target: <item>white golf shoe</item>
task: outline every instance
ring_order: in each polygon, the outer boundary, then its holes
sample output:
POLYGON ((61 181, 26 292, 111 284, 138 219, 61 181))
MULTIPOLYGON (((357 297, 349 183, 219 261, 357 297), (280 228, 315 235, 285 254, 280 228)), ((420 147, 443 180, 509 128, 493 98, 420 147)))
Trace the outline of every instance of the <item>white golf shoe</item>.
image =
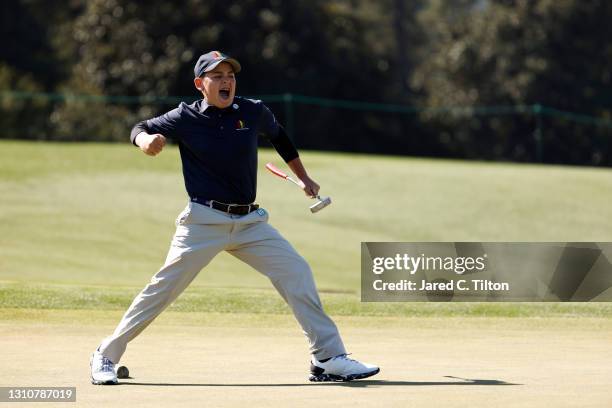
POLYGON ((342 381, 350 381, 370 377, 376 374, 380 371, 379 367, 369 364, 362 363, 353 359, 348 358, 347 354, 342 354, 322 362, 318 361, 313 355, 310 368, 311 373, 309 380, 313 382, 342 381))
POLYGON ((90 362, 91 370, 91 383, 97 385, 108 385, 117 384, 117 377, 115 369, 115 364, 109 359, 103 356, 97 349, 92 355, 90 362))

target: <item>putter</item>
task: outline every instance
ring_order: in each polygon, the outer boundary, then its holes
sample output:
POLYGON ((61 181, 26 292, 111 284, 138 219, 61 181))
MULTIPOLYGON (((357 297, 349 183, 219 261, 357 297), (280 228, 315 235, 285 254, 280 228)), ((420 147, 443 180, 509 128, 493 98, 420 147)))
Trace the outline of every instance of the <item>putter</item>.
MULTIPOLYGON (((289 181, 296 185, 301 189, 303 189, 303 183, 301 183, 292 178, 283 172, 271 163, 267 163, 266 167, 270 172, 279 177, 289 181)), ((327 197, 321 198, 318 194, 315 198, 319 201, 309 207, 311 212, 315 213, 321 210, 327 206, 331 204, 331 198, 327 197)))

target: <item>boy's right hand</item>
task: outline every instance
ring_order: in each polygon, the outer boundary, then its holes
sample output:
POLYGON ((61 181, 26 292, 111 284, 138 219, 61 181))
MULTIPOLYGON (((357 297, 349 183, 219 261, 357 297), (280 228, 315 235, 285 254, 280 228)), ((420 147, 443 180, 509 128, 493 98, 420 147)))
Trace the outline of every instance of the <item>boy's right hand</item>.
POLYGON ((142 132, 136 137, 136 143, 144 153, 151 156, 155 156, 161 152, 165 146, 166 142, 166 138, 160 134, 149 134, 142 132))

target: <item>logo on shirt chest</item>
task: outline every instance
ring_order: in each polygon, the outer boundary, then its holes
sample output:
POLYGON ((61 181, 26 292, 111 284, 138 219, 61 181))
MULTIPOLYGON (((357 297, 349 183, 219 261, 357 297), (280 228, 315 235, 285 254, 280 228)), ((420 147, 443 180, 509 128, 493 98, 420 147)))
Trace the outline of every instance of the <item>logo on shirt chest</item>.
POLYGON ((249 128, 248 128, 243 120, 238 120, 235 125, 235 130, 249 130, 249 128))

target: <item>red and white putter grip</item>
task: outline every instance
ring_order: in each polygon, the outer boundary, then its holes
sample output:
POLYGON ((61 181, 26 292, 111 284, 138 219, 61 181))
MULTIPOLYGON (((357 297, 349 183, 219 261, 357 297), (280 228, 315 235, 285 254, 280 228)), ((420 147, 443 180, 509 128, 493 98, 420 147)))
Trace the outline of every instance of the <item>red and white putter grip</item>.
POLYGON ((271 163, 266 163, 266 168, 271 172, 277 176, 289 181, 301 188, 305 188, 304 187, 303 183, 297 181, 283 172, 271 163))
POLYGON ((267 163, 265 167, 271 172, 276 175, 284 179, 288 179, 288 175, 283 172, 274 165, 271 163, 267 163))

